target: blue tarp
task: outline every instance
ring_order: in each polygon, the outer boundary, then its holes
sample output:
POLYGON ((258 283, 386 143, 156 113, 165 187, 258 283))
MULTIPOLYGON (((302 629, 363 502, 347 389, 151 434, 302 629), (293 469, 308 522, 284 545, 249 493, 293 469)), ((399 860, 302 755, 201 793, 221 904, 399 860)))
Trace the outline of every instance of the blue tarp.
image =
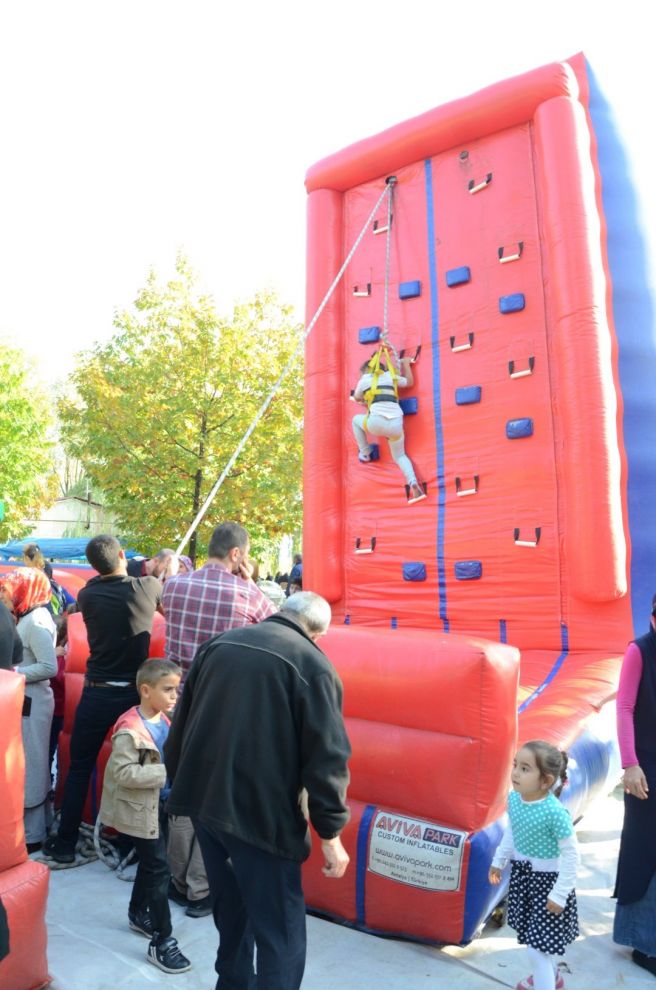
MULTIPOLYGON (((11 557, 22 559, 22 548, 29 543, 36 543, 47 560, 63 561, 74 560, 83 560, 86 564, 85 550, 90 538, 62 538, 40 539, 27 538, 22 540, 14 540, 0 546, 0 559, 7 560, 11 557)), ((134 550, 126 548, 125 553, 128 558, 141 555, 134 550)))

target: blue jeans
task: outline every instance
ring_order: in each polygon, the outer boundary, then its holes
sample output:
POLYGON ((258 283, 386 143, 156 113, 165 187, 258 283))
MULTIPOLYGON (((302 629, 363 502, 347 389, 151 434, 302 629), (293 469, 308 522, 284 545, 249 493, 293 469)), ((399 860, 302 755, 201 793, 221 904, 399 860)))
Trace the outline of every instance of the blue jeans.
POLYGON ((299 990, 303 977, 306 953, 306 931, 305 906, 301 883, 301 864, 264 851, 225 832, 210 830, 194 819, 194 825, 207 871, 215 924, 219 932, 220 940, 215 969, 218 975, 217 990, 299 990), (253 971, 253 945, 257 945, 257 978, 253 971))
POLYGON ((60 852, 74 852, 77 841, 90 779, 107 732, 112 728, 119 716, 139 702, 139 697, 135 686, 125 688, 109 687, 84 687, 76 714, 70 743, 70 765, 63 792, 60 823, 55 849, 60 852))

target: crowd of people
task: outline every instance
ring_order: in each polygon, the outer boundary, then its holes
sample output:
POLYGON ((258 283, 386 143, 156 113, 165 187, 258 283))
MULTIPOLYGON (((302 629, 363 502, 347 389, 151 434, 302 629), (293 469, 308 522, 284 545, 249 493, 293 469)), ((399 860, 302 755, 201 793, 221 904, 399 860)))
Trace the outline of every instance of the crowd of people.
MULTIPOLYGON (((53 864, 74 865, 87 788, 105 737, 111 734, 112 752, 105 773, 99 820, 133 843, 139 863, 127 911, 128 927, 148 939, 147 960, 169 975, 187 971, 192 965, 173 936, 169 900, 181 904, 192 919, 212 914, 220 937, 216 969, 221 990, 297 990, 302 981, 306 950, 301 865, 309 853, 309 821, 320 838, 326 878, 340 879, 350 861, 339 837, 349 816, 346 800, 350 748, 342 714, 342 688, 337 674, 317 644, 330 625, 330 605, 318 595, 303 589, 302 556, 296 555, 290 573, 255 582, 247 530, 230 521, 214 528, 205 564, 196 571, 191 560, 165 548, 148 560, 129 561, 116 538, 104 534, 91 539, 85 553, 95 573, 73 602, 57 606, 51 578, 31 546, 23 568, 0 575, 0 665, 25 677, 23 736, 26 763, 25 834, 29 852, 40 848, 53 864), (63 711, 51 685, 61 688, 66 648, 66 607, 81 610, 89 647, 84 687, 73 726, 58 827, 51 831, 51 768, 63 711), (148 659, 155 611, 163 612, 166 628, 165 657, 148 659)), ((579 934, 575 890, 578 855, 572 819, 557 798, 567 778, 567 755, 540 739, 524 742, 513 762, 507 826, 490 868, 489 883, 499 884, 509 866, 508 922, 529 951, 532 972, 517 989, 553 990, 564 985, 555 960, 579 934)), ((629 645, 622 668, 618 699, 618 731, 624 772, 625 814, 616 885, 615 941, 633 948, 632 960, 656 976, 656 736, 656 595, 648 633, 629 645)))

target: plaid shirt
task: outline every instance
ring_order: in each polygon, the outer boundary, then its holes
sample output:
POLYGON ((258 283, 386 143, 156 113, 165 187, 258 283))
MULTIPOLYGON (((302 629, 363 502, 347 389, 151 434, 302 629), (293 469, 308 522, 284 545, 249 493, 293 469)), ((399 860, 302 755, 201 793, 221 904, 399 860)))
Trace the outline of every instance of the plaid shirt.
POLYGON ((165 582, 162 602, 166 623, 165 656, 182 666, 184 680, 199 647, 215 635, 231 629, 257 623, 274 613, 276 609, 255 583, 235 575, 219 563, 207 563, 197 571, 172 577, 165 582))

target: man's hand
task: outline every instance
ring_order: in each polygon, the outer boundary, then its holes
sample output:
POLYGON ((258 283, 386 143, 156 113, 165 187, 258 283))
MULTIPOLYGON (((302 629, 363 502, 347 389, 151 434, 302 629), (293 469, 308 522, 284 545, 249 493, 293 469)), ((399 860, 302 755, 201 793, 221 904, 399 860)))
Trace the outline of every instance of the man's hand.
POLYGON ((490 867, 488 876, 488 880, 490 884, 494 885, 498 885, 501 880, 502 870, 496 867, 490 867))
POLYGON ((564 911, 564 907, 556 903, 549 899, 547 899, 546 906, 549 912, 555 915, 560 915, 564 911))
POLYGON ((349 861, 349 857, 343 846, 340 837, 322 840, 321 845, 325 863, 322 869, 323 874, 330 878, 341 878, 344 874, 347 868, 349 861))
POLYGON ((622 782, 626 793, 634 796, 642 800, 647 799, 649 790, 646 777, 640 766, 636 765, 625 769, 622 782))
POLYGON ((238 575, 247 581, 251 580, 254 570, 253 566, 250 561, 246 560, 242 560, 238 566, 238 575))

